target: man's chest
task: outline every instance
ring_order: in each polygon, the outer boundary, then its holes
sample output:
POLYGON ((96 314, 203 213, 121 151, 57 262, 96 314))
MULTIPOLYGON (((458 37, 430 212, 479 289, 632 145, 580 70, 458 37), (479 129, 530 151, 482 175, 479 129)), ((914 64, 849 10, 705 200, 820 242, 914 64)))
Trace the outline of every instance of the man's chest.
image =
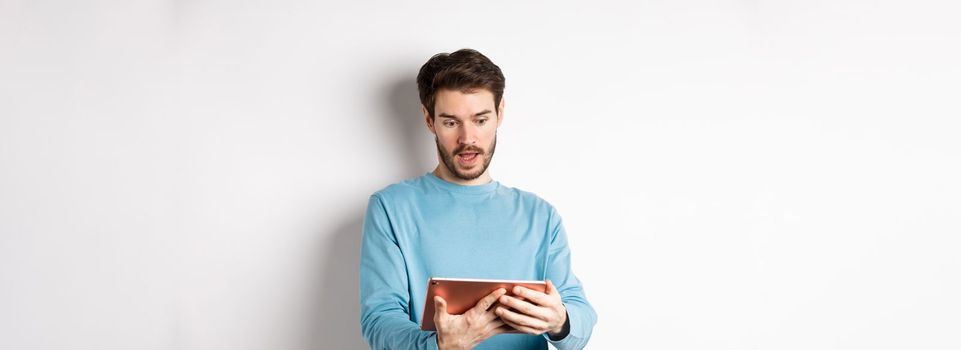
POLYGON ((535 215, 519 210, 490 209, 478 206, 469 211, 463 210, 452 210, 446 213, 434 211, 435 215, 412 218, 399 227, 398 242, 409 264, 416 264, 431 277, 521 279, 538 279, 549 247, 549 235, 547 225, 535 215))

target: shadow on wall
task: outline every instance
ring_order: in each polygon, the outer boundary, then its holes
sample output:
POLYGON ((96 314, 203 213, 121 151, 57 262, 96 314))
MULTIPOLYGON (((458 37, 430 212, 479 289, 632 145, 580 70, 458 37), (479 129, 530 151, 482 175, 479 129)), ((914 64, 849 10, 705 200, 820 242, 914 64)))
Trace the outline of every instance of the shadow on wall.
MULTIPOLYGON (((319 309, 314 313, 311 332, 315 337, 310 343, 309 349, 363 349, 368 348, 360 332, 359 268, 362 229, 365 207, 354 210, 330 232, 325 232, 319 251, 326 253, 322 258, 322 274, 319 281, 319 309)), ((418 176, 432 169, 436 148, 422 120, 415 76, 404 75, 388 81, 384 90, 383 107, 384 124, 401 142, 401 146, 391 148, 399 150, 398 158, 404 166, 400 169, 388 169, 387 173, 399 174, 405 178, 418 176)), ((356 193, 364 204, 371 193, 356 193)), ((377 188, 389 185, 385 183, 377 188)))
POLYGON ((359 322, 359 296, 358 287, 359 283, 358 266, 361 242, 360 238, 364 211, 358 210, 353 217, 346 220, 325 238, 321 251, 324 255, 319 291, 321 297, 319 310, 313 315, 315 322, 311 322, 314 328, 310 334, 316 335, 308 349, 364 349, 368 347, 361 336, 359 322))
POLYGON ((383 113, 386 117, 386 127, 400 139, 397 149, 403 150, 398 159, 403 159, 401 173, 405 179, 422 175, 436 166, 436 146, 433 140, 433 136, 426 127, 422 114, 415 74, 400 75, 391 81, 384 97, 385 104, 383 113))

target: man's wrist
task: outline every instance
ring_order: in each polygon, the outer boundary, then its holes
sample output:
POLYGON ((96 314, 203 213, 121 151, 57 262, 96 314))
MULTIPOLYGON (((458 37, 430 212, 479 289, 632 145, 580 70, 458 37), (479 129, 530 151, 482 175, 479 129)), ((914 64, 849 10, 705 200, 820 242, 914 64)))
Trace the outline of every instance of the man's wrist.
POLYGON ((558 341, 563 339, 569 334, 570 330, 570 319, 569 314, 565 309, 565 321, 559 330, 555 332, 548 332, 548 338, 553 341, 558 341))
POLYGON ((437 341, 438 349, 441 350, 456 350, 464 348, 460 346, 457 345, 459 344, 451 344, 453 343, 449 341, 448 342, 446 337, 442 338, 438 332, 436 337, 437 341))

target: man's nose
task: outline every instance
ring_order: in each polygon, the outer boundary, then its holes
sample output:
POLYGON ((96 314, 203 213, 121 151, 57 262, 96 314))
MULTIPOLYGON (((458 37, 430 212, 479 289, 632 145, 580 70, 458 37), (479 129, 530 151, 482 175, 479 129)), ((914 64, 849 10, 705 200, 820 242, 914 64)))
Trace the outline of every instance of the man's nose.
POLYGON ((471 125, 467 125, 462 128, 459 139, 459 144, 472 145, 477 143, 477 131, 475 127, 471 125))

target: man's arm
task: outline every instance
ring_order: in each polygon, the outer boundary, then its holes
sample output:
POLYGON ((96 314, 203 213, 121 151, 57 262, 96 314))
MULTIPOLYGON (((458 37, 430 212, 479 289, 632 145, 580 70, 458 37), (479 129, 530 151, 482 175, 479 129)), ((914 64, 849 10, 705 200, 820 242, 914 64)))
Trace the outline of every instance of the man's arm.
POLYGON ((421 331, 419 326, 410 319, 408 287, 406 266, 381 198, 375 194, 370 197, 364 221, 361 253, 360 270, 361 327, 363 336, 372 349, 437 349, 436 332, 421 331))
POLYGON ((568 244, 566 232, 557 211, 552 208, 550 222, 551 236, 546 277, 552 281, 561 295, 561 299, 567 310, 567 335, 560 334, 555 338, 544 332, 543 336, 559 350, 566 350, 581 349, 586 346, 597 320, 596 312, 587 300, 581 283, 574 274, 571 266, 570 251, 568 244))

